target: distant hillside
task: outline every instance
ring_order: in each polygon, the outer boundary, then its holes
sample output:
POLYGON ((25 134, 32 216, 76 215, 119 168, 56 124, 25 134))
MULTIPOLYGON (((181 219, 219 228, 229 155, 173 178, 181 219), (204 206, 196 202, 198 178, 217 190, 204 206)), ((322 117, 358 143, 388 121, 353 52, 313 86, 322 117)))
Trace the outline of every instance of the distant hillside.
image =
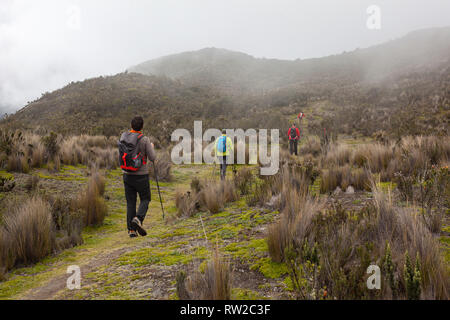
MULTIPOLYGON (((136 114, 140 114, 147 119, 148 127, 155 135, 164 135, 179 124, 186 116, 193 117, 203 117, 202 112, 210 112, 210 108, 215 108, 215 103, 222 103, 214 91, 207 88, 188 88, 175 81, 169 79, 133 73, 124 73, 113 76, 94 78, 79 82, 72 83, 61 89, 45 94, 39 99, 31 103, 11 116, 5 121, 8 126, 25 129, 34 129, 41 127, 63 133, 82 133, 115 135, 119 133, 121 129, 128 127, 131 117, 136 114), (170 125, 166 125, 165 119, 170 119, 170 125)), ((224 108, 216 107, 215 112, 218 117, 225 112, 224 108)))
POLYGON ((439 69, 450 64, 450 27, 415 31, 401 38, 380 45, 343 54, 313 59, 289 61, 285 60, 255 58, 246 54, 222 49, 211 48, 171 55, 148 61, 130 68, 129 71, 152 75, 163 76, 184 81, 194 85, 208 85, 217 87, 228 92, 238 93, 274 89, 291 85, 298 85, 306 82, 339 81, 347 83, 366 81, 371 82, 381 80, 385 77, 412 71, 427 71, 439 69))
POLYGON ((449 134, 450 116, 450 28, 441 28, 414 32, 400 39, 376 46, 338 55, 314 59, 290 61, 254 58, 246 54, 211 48, 164 57, 144 63, 129 70, 142 72, 127 72, 112 76, 95 78, 70 84, 61 89, 48 93, 0 122, 15 129, 33 129, 40 128, 68 134, 81 133, 115 135, 128 126, 132 116, 139 113, 146 119, 146 131, 161 141, 169 142, 171 132, 176 128, 191 129, 194 120, 204 120, 204 127, 278 128, 284 131, 297 112, 306 111, 312 116, 307 121, 309 133, 321 133, 324 128, 337 133, 371 135, 378 131, 385 131, 392 135, 437 133, 449 134))

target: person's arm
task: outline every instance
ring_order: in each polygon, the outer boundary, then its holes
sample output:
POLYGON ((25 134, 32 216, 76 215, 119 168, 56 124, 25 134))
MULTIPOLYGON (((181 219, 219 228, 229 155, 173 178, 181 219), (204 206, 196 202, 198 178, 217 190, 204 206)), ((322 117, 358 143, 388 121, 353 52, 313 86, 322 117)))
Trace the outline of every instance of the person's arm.
POLYGON ((153 144, 151 143, 149 138, 147 137, 146 136, 145 147, 146 155, 149 160, 153 162, 154 161, 156 160, 156 155, 153 144))
POLYGON ((213 149, 214 153, 214 156, 217 156, 217 152, 218 142, 219 138, 216 138, 214 144, 214 151, 213 149))
POLYGON ((298 141, 300 138, 300 133, 299 128, 296 128, 297 136, 298 141))
POLYGON ((232 142, 231 138, 227 137, 227 142, 228 146, 227 144, 227 149, 230 148, 228 149, 232 151, 230 152, 234 152, 233 142, 232 142))
POLYGON ((289 139, 290 137, 291 127, 290 129, 289 127, 288 134, 289 139))

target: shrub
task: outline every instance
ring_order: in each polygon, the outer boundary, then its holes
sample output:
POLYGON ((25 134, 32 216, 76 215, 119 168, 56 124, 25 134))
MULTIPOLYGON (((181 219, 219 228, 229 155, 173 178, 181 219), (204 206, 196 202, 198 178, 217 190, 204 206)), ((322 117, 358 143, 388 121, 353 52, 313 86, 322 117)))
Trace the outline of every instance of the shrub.
POLYGON ((77 208, 76 204, 74 204, 72 199, 62 196, 57 196, 55 197, 49 197, 49 202, 51 206, 51 211, 56 237, 56 241, 55 246, 58 251, 78 245, 83 243, 82 235, 83 219, 83 213, 77 208))
POLYGON ((428 299, 448 299, 448 291, 449 279, 445 264, 442 260, 439 248, 439 244, 412 208, 396 208, 389 199, 372 184, 374 203, 358 212, 350 212, 338 203, 325 212, 323 204, 309 196, 301 197, 294 201, 289 201, 283 210, 281 220, 269 228, 268 239, 270 257, 275 261, 283 261, 287 264, 291 280, 298 297, 305 299, 318 299, 325 287, 329 296, 336 299, 395 298, 422 297, 428 299), (383 286, 381 291, 368 293, 364 279, 367 267, 374 262, 383 267, 383 282, 389 285, 383 286), (405 265, 403 258, 406 251, 417 257, 415 262, 416 268, 410 261, 409 271, 405 271, 406 267, 396 267, 405 265))
POLYGON ((254 176, 251 169, 247 167, 243 167, 242 169, 238 170, 236 175, 234 177, 234 182, 235 186, 239 191, 241 196, 242 195, 246 195, 250 192, 251 188, 251 186, 254 180, 254 176))
POLYGON ((435 165, 431 169, 424 168, 418 178, 419 189, 417 196, 424 222, 430 230, 432 232, 438 233, 441 231, 442 221, 444 217, 446 209, 446 202, 450 193, 450 175, 448 167, 437 168, 435 165))
POLYGON ((50 160, 51 159, 55 158, 58 154, 60 148, 59 143, 60 142, 56 133, 54 132, 50 132, 50 134, 46 136, 42 137, 41 141, 45 148, 46 156, 46 158, 50 160))
POLYGON ((271 177, 267 179, 261 180, 255 182, 253 186, 252 190, 246 197, 246 202, 248 206, 263 206, 269 201, 272 196, 272 192, 271 190, 273 181, 271 177))

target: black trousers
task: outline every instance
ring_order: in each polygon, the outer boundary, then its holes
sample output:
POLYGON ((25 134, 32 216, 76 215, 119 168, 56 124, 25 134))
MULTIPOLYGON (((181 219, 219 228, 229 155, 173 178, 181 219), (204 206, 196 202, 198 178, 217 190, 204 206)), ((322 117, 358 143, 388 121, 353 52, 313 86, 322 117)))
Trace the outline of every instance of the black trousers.
POLYGON ((292 140, 294 139, 290 140, 289 139, 290 154, 293 155, 291 154, 295 153, 295 155, 299 155, 298 154, 297 150, 298 140, 292 140))
POLYGON ((141 222, 143 222, 147 213, 149 204, 151 200, 151 196, 149 180, 149 175, 132 175, 124 174, 123 177, 125 192, 126 199, 127 203, 127 226, 128 230, 134 230, 131 224, 132 219, 137 216, 141 222), (139 193, 140 203, 139 207, 136 213, 137 195, 139 193))
POLYGON ((219 157, 220 168, 220 172, 221 180, 225 180, 227 165, 227 156, 221 156, 223 157, 219 157))

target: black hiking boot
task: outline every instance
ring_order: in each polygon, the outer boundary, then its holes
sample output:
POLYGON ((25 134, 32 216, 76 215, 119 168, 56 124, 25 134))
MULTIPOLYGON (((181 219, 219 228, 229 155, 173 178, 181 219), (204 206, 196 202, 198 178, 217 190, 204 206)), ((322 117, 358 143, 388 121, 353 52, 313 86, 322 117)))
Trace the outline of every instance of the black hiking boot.
POLYGON ((137 233, 135 233, 137 232, 133 230, 129 230, 128 233, 129 237, 131 238, 138 237, 137 233))
POLYGON ((146 236, 147 234, 146 230, 142 227, 142 224, 140 220, 136 217, 135 216, 132 220, 132 225, 137 231, 141 236, 146 236))

